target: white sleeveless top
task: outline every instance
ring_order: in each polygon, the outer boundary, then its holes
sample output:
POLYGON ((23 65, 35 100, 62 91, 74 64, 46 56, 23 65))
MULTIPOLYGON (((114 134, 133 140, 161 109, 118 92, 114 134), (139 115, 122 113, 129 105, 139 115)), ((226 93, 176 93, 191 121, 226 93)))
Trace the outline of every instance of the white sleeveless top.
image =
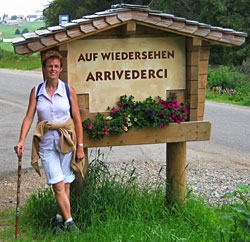
MULTIPOLYGON (((38 118, 39 121, 48 120, 49 122, 62 123, 67 121, 70 117, 70 110, 69 112, 70 107, 68 99, 64 82, 58 79, 58 86, 51 99, 48 95, 46 90, 46 86, 47 80, 43 83, 37 95, 37 104, 36 106, 38 118)), ((53 130, 50 130, 46 132, 42 141, 40 141, 39 146, 40 148, 45 149, 52 150, 55 146, 59 148, 59 135, 57 131, 53 130)), ((35 88, 35 93, 37 93, 38 84, 35 88)))

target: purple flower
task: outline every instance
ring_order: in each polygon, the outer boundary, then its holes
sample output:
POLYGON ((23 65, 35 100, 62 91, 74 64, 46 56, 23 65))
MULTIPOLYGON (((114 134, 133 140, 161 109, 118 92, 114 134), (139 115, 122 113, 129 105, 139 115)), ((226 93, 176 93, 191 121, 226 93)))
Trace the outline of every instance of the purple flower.
POLYGON ((128 104, 124 104, 122 107, 122 109, 126 109, 129 108, 130 105, 128 104))
POLYGON ((150 109, 147 111, 147 115, 151 117, 152 116, 154 115, 154 110, 150 109))

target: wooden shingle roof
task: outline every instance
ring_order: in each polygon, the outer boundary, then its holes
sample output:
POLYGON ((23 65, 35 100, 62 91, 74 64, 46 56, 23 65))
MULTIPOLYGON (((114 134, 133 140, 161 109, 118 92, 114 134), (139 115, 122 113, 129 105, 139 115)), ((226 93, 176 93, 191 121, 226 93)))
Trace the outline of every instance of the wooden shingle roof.
POLYGON ((82 18, 74 20, 69 23, 50 27, 30 33, 25 33, 22 37, 18 37, 12 40, 13 45, 16 53, 21 54, 30 54, 52 48, 67 42, 86 37, 125 24, 130 21, 134 21, 139 24, 153 28, 157 28, 166 31, 181 35, 199 38, 208 41, 212 44, 219 44, 233 46, 239 46, 243 44, 248 33, 236 31, 232 29, 217 27, 191 20, 164 13, 156 10, 151 10, 148 6, 140 5, 118 4, 112 6, 110 9, 90 15, 84 16, 82 18))

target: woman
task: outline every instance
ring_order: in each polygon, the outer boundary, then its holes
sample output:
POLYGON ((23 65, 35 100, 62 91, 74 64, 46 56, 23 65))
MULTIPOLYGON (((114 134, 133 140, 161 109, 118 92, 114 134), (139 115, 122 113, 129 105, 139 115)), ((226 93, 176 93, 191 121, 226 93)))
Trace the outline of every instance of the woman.
POLYGON ((27 112, 22 124, 19 141, 14 148, 19 158, 24 150, 25 139, 28 133, 34 118, 35 113, 37 110, 38 118, 38 123, 33 137, 32 154, 32 164, 39 174, 39 168, 37 164, 38 159, 40 157, 44 168, 48 183, 52 185, 58 208, 58 212, 55 220, 54 233, 59 234, 64 228, 64 220, 66 230, 71 231, 79 231, 72 218, 69 198, 70 194, 70 184, 75 180, 75 176, 71 168, 81 167, 80 165, 81 161, 84 157, 83 142, 83 133, 77 97, 75 90, 69 86, 70 100, 68 95, 66 86, 59 78, 62 68, 62 57, 60 53, 56 51, 48 51, 42 59, 43 70, 46 76, 46 81, 40 87, 36 86, 31 90, 27 112), (71 113, 70 110, 70 102, 71 104, 71 113))

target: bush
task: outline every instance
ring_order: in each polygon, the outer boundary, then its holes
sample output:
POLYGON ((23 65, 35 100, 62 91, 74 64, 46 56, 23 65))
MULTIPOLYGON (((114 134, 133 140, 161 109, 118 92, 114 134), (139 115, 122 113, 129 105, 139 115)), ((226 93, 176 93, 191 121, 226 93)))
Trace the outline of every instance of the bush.
POLYGON ((19 35, 20 34, 20 30, 18 29, 16 29, 15 34, 15 35, 19 35))
POLYGON ((250 69, 250 61, 249 59, 244 62, 242 66, 233 69, 226 66, 221 66, 215 70, 209 68, 208 75, 208 88, 209 90, 207 94, 207 98, 213 100, 233 103, 243 105, 250 106, 250 79, 249 75, 250 69))
POLYGON ((250 58, 249 58, 245 60, 244 60, 241 66, 237 67, 236 70, 241 73, 245 75, 246 78, 245 81, 250 82, 250 58))
POLYGON ((235 89, 238 87, 240 87, 240 85, 245 79, 245 75, 236 71, 231 70, 229 67, 225 66, 220 66, 218 70, 213 70, 210 68, 209 67, 208 76, 208 88, 212 89, 212 88, 216 87, 220 87, 223 89, 235 89))
POLYGON ((24 30, 23 28, 22 34, 28 33, 29 31, 26 27, 24 30))

